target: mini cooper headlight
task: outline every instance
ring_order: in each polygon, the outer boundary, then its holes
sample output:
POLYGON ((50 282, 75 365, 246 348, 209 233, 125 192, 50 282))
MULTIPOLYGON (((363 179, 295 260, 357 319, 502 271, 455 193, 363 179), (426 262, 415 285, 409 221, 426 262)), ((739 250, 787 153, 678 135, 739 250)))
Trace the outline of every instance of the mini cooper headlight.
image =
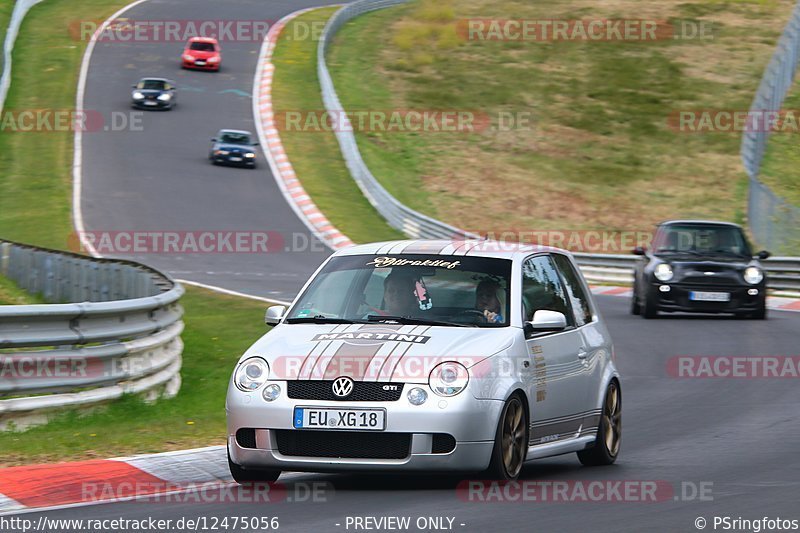
POLYGON ((136 92, 133 92, 133 99, 139 100, 144 99, 144 94, 138 91, 134 91, 136 92))
POLYGON ((213 153, 215 153, 215 155, 228 155, 229 153, 229 151, 225 150, 217 150, 213 153))
POLYGON ((469 380, 468 371, 464 366, 456 362, 445 362, 435 367, 432 371, 429 377, 429 385, 433 392, 440 396, 448 397, 457 395, 465 389, 469 380))
POLYGON ((743 278, 748 284, 755 285, 759 284, 763 280, 764 276, 762 271, 756 267, 748 267, 744 272, 743 278))
POLYGON ((654 272, 655 277, 660 281, 664 282, 668 281, 672 279, 674 275, 673 271, 670 265, 666 263, 660 263, 656 268, 654 272))
POLYGON ((171 99, 171 95, 168 93, 163 93, 165 94, 161 94, 156 98, 161 101, 168 101, 171 99))
POLYGON ((261 387, 267 380, 269 375, 269 367, 265 360, 259 357, 253 357, 244 361, 236 370, 234 377, 234 382, 239 389, 246 392, 254 391, 261 387))
POLYGON ((255 158, 256 156, 256 154, 254 153, 246 153, 245 156, 247 158, 255 158))

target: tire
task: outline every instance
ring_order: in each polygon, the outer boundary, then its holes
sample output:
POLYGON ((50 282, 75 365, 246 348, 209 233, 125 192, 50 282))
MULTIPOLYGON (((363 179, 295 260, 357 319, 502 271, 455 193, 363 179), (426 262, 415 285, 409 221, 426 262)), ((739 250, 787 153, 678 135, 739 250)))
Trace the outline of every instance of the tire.
POLYGON ((244 469, 240 466, 232 462, 229 451, 228 453, 228 464, 231 475, 236 482, 240 484, 244 484, 262 482, 273 482, 277 480, 281 474, 281 470, 251 469, 244 469))
POLYGON ((613 464, 619 455, 622 435, 621 414, 621 392, 618 383, 612 379, 607 388, 603 403, 603 407, 596 439, 594 445, 590 448, 577 452, 578 459, 585 466, 601 466, 613 464))
POLYGON ((748 317, 757 320, 765 320, 767 317, 767 308, 765 302, 758 310, 750 314, 748 317))
POLYGON ((516 394, 507 399, 498 422, 493 450, 489 467, 485 474, 490 479, 508 481, 518 479, 527 454, 528 444, 528 417, 521 398, 516 394))
POLYGON ((632 315, 641 315, 641 309, 640 305, 638 301, 637 292, 635 286, 635 282, 633 292, 631 303, 631 307, 630 311, 632 315))
POLYGON ((640 311, 642 316, 646 319, 654 319, 658 317, 658 309, 657 305, 651 297, 646 296, 643 303, 640 306, 640 311))

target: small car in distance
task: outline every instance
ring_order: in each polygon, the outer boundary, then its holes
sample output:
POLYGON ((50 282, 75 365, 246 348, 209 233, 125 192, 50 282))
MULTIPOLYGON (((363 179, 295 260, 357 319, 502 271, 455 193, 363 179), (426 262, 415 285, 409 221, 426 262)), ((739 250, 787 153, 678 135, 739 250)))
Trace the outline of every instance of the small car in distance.
POLYGON ((221 65, 222 58, 220 45, 217 39, 208 37, 191 37, 187 43, 181 56, 181 62, 182 68, 201 70, 218 71, 221 65))
POLYGON ((661 312, 732 313, 741 318, 765 319, 767 315, 766 301, 767 275, 760 261, 768 258, 771 253, 764 251, 754 254, 742 228, 733 223, 699 220, 677 220, 660 223, 655 233, 651 251, 637 246, 632 252, 640 257, 635 267, 631 313, 653 319, 661 312))
POLYGON ((238 483, 273 481, 284 471, 325 472, 382 471, 405 472, 485 472, 494 479, 517 479, 525 461, 575 452, 583 465, 596 466, 614 463, 620 451, 622 395, 609 332, 594 303, 590 290, 571 255, 561 249, 486 241, 475 242, 435 240, 371 243, 340 249, 324 262, 291 305, 267 308, 266 322, 275 326, 244 353, 233 370, 226 399, 229 469, 238 483))
POLYGON ((141 109, 155 109, 170 110, 177 104, 176 99, 176 88, 174 82, 170 80, 162 78, 143 78, 137 83, 132 86, 133 90, 131 95, 133 107, 141 109))
POLYGON ((212 164, 219 164, 255 168, 257 165, 256 147, 259 143, 254 140, 252 135, 249 131, 239 130, 224 129, 219 131, 215 137, 211 139, 213 143, 209 156, 212 164))

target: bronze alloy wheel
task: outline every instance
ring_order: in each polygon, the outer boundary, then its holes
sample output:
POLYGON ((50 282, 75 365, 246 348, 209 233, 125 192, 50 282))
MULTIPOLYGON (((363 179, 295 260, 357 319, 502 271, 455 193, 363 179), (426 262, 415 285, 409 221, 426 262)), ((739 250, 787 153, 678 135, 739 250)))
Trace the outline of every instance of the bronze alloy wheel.
POLYGON ((523 464, 527 449, 525 419, 523 406, 517 397, 512 397, 509 401, 505 411, 505 416, 502 425, 502 439, 501 437, 503 462, 508 477, 513 478, 518 476, 523 464))
POLYGON ((609 386, 606 397, 603 413, 603 423, 605 427, 605 445, 610 455, 616 457, 619 451, 621 436, 621 405, 618 387, 614 381, 609 386))

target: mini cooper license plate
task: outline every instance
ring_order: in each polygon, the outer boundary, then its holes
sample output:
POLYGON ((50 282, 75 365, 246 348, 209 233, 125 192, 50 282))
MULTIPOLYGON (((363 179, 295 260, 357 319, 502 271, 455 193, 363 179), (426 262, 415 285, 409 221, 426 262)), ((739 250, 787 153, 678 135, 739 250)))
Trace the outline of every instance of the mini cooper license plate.
POLYGON ((230 157, 230 161, 235 162, 241 162, 242 160, 242 158, 240 157, 230 157))
POLYGON ((340 429, 370 431, 380 431, 385 430, 386 414, 384 409, 348 409, 305 407, 294 407, 293 427, 297 429, 340 429))
POLYGON ((730 301, 730 293, 722 292, 696 292, 692 291, 690 294, 690 300, 696 301, 719 302, 726 302, 730 301))

